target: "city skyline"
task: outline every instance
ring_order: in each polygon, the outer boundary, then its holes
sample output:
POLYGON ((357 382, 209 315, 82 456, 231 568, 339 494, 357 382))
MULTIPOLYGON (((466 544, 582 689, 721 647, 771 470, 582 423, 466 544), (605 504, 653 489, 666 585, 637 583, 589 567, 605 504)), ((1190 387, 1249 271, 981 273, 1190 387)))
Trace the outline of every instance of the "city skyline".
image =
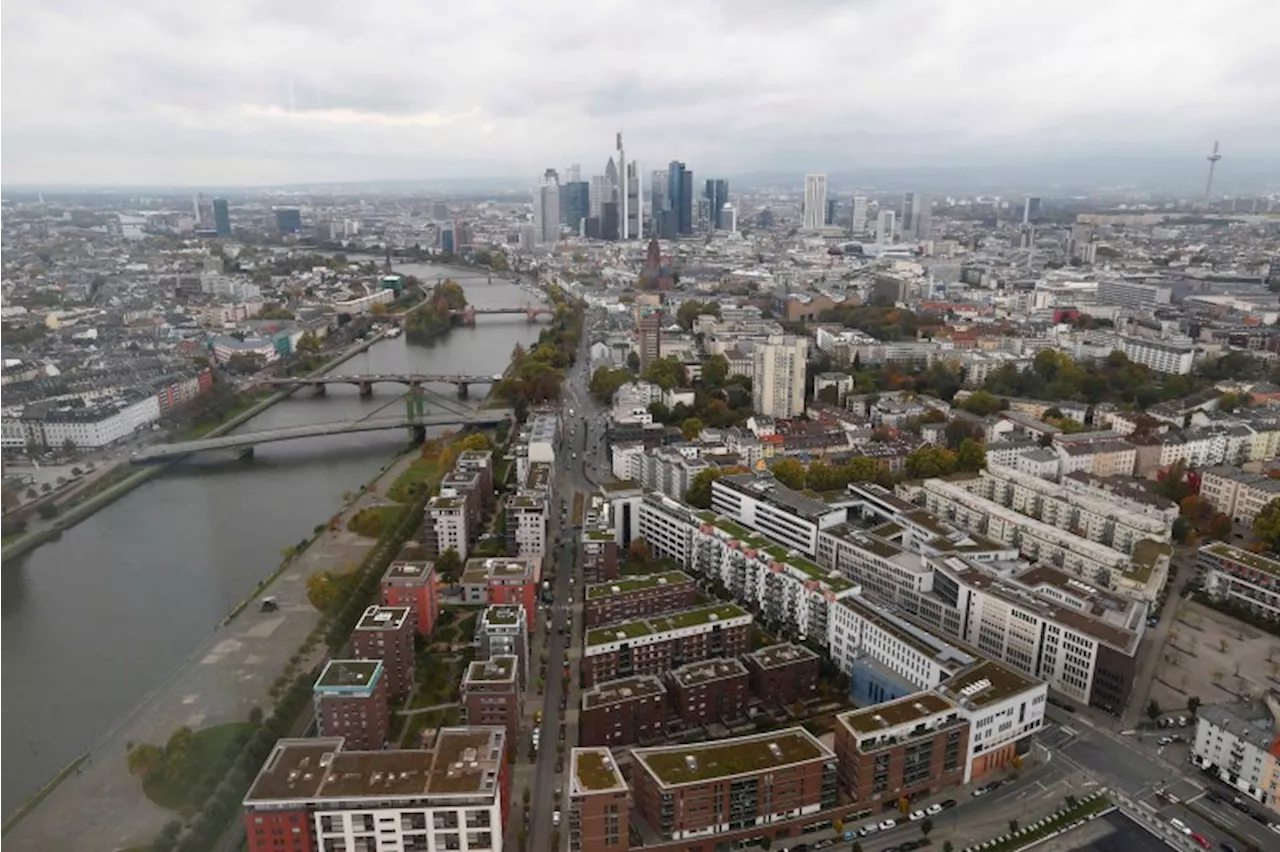
POLYGON ((3 136, 9 182, 31 185, 253 185, 340 181, 419 180, 464 176, 538 174, 550 163, 595 162, 619 127, 626 133, 629 156, 646 165, 681 160, 698 173, 734 176, 759 171, 827 172, 866 168, 978 165, 1036 157, 1046 160, 1106 155, 1186 157, 1204 181, 1204 159, 1214 139, 1222 139, 1221 182, 1228 182, 1234 162, 1269 156, 1280 133, 1280 91, 1260 0, 1161 7, 1137 0, 1084 8, 1051 23, 1039 9, 993 4, 988 11, 927 0, 842 7, 811 3, 797 16, 758 3, 616 8, 560 16, 547 7, 494 7, 464 27, 444 24, 428 11, 373 2, 356 21, 323 14, 298 20, 292 12, 230 4, 217 21, 197 20, 198 11, 137 4, 123 10, 65 0, 54 7, 19 1, 5 10, 3 136), (655 59, 638 72, 627 58, 603 50, 598 35, 619 17, 635 21, 635 38, 655 46, 655 59), (712 26, 727 33, 734 56, 756 56, 748 67, 688 49, 664 35, 712 26), (448 87, 437 85, 441 67, 469 69, 448 87), (852 38, 861 60, 852 74, 841 59, 852 38), (78 57, 73 64, 48 46, 53 38, 78 57), (304 56, 344 56, 342 63, 304 62, 304 56), (388 55, 418 56, 414 63, 386 62, 388 55), (813 86, 827 74, 842 85, 813 86))

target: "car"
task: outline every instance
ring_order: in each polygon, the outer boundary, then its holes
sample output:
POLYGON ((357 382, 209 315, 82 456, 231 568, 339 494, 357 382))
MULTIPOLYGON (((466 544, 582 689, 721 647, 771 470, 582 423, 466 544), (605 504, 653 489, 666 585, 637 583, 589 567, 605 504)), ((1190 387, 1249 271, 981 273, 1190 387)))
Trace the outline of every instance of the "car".
POLYGON ((880 830, 889 830, 894 828, 898 825, 896 819, 890 818, 879 823, 880 830))
POLYGON ((926 841, 922 840, 911 840, 900 844, 897 848, 898 852, 912 852, 917 849, 923 848, 926 844, 926 841))
POLYGON ((1237 848, 1231 843, 1227 841, 1221 841, 1220 846, 1221 852, 1238 852, 1237 848))
POLYGON ((812 846, 813 851, 819 850, 827 848, 835 844, 835 838, 827 838, 825 839, 816 841, 812 846))
POLYGON ((553 810, 552 818, 552 822, 553 826, 558 827, 561 822, 561 812, 559 808, 553 810))
POLYGON ((1212 849, 1212 843, 1204 836, 1198 833, 1191 833, 1191 839, 1204 849, 1212 849))
POLYGON ((880 826, 874 823, 869 823, 861 828, 859 831, 859 836, 866 837, 876 833, 880 830, 880 826))
POLYGON ((1170 820, 1170 824, 1174 829, 1188 837, 1192 835, 1191 829, 1179 819, 1174 818, 1170 820))
POLYGON ((541 710, 536 710, 534 714, 534 720, 536 724, 541 724, 543 718, 543 714, 541 710))
POLYGON ((1188 718, 1185 716, 1179 716, 1177 723, 1179 727, 1187 727, 1188 723, 1188 718))
POLYGON ((1173 743, 1174 741, 1172 737, 1165 736, 1158 739, 1158 744, 1161 746, 1165 746, 1173 743))
POLYGON ((956 799, 948 799, 940 803, 942 810, 947 810, 956 807, 958 803, 956 799))
POLYGON ((909 814, 909 821, 916 822, 922 820, 927 816, 925 809, 919 809, 909 814))
POLYGON ((931 805, 926 809, 926 813, 930 816, 934 816, 943 812, 944 806, 940 803, 936 803, 931 805))

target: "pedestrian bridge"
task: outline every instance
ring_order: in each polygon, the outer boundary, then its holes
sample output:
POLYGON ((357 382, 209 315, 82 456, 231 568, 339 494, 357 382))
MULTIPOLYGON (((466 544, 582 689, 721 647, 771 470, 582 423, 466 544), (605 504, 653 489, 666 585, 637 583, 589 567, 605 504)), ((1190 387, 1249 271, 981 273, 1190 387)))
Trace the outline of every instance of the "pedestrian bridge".
POLYGON ((502 380, 502 374, 487 375, 479 374, 432 374, 406 373, 402 374, 337 374, 315 377, 297 377, 263 378, 256 383, 260 386, 286 390, 305 386, 314 388, 321 394, 329 384, 345 384, 357 387, 362 397, 372 395, 373 385, 382 383, 399 384, 414 388, 427 384, 452 384, 457 387, 460 395, 465 397, 471 384, 494 384, 502 380))

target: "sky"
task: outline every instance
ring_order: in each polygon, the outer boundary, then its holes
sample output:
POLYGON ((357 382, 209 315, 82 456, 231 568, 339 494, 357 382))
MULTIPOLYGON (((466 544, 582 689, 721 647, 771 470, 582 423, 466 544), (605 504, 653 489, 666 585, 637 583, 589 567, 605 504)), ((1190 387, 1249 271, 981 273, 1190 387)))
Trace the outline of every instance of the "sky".
POLYGON ((700 174, 980 165, 1110 155, 1203 158, 1217 138, 1226 158, 1280 158, 1280 5, 1274 0, 813 0, 475 0, 461 5, 402 0, 218 0, 212 3, 174 3, 166 0, 4 0, 1 27, 0 164, 4 184, 212 186, 527 175, 530 186, 545 168, 580 163, 584 177, 602 172, 618 129, 645 171, 679 158, 700 174))

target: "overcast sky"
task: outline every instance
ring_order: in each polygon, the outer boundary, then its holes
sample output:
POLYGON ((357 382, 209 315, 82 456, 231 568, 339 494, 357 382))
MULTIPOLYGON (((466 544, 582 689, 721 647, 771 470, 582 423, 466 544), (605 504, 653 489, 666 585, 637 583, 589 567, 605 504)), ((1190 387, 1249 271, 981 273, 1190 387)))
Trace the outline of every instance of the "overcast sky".
POLYGON ((669 0, 478 0, 454 4, 413 0, 221 0, 175 3, 170 0, 4 0, 2 28, 2 150, 4 183, 238 185, 326 181, 537 175, 543 169, 581 162, 584 176, 602 172, 618 129, 646 170, 678 157, 700 174, 978 164, 1117 153, 1203 156, 1219 138, 1227 157, 1280 157, 1280 0, 669 0))

